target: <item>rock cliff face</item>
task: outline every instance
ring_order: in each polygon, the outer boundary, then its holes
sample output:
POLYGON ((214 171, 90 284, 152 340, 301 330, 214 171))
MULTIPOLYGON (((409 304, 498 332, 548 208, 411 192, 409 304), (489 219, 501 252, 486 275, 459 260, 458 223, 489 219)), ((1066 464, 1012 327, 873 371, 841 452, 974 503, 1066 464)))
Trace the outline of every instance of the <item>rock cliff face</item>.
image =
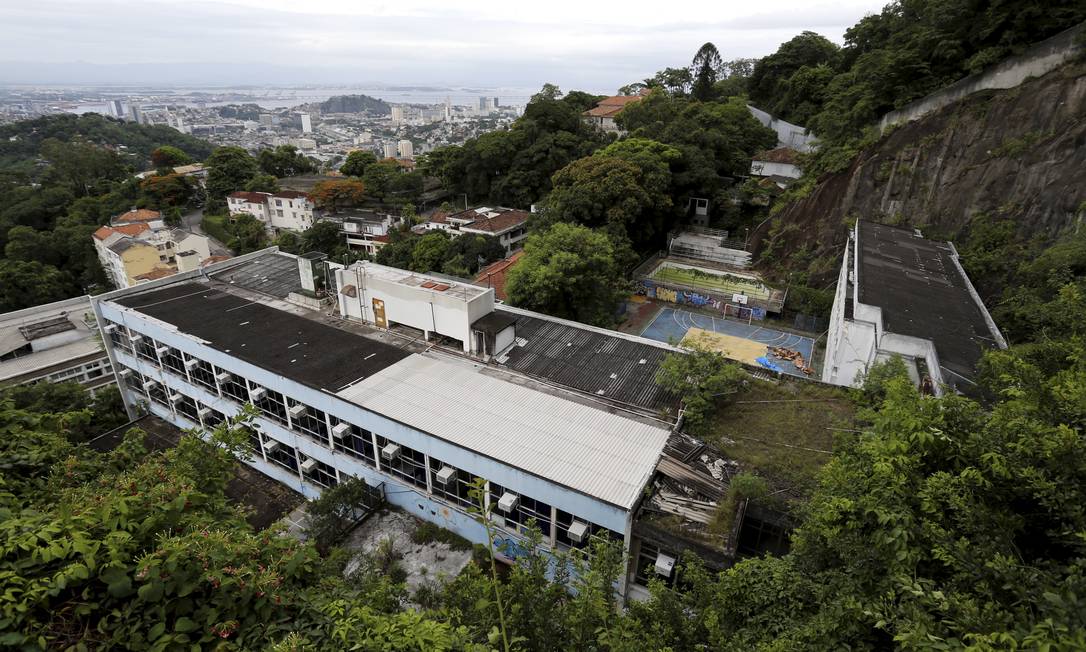
POLYGON ((1052 242, 1062 234, 1086 225, 1086 63, 1077 61, 1009 90, 980 92, 943 109, 888 131, 878 142, 861 152, 846 171, 824 176, 807 196, 789 204, 754 234, 756 252, 764 253, 764 265, 809 272, 811 285, 832 283, 846 236, 846 226, 857 218, 921 229, 926 235, 968 244, 971 221, 990 216, 1013 219, 1018 237, 1052 242))

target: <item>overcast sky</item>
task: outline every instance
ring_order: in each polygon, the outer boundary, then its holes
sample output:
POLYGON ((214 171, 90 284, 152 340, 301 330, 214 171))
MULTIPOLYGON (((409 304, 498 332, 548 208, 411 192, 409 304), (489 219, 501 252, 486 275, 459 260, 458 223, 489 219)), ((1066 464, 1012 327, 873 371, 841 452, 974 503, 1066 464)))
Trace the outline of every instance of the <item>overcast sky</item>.
POLYGON ((240 83, 383 83, 537 87, 550 80, 565 89, 607 91, 668 66, 685 66, 702 42, 713 41, 725 59, 764 56, 802 30, 816 31, 839 43, 846 28, 868 13, 878 12, 886 0, 778 0, 772 3, 747 0, 687 0, 647 1, 537 0, 529 3, 495 0, 235 0, 221 1, 149 0, 0 0, 0 81, 23 83, 87 82, 240 83))

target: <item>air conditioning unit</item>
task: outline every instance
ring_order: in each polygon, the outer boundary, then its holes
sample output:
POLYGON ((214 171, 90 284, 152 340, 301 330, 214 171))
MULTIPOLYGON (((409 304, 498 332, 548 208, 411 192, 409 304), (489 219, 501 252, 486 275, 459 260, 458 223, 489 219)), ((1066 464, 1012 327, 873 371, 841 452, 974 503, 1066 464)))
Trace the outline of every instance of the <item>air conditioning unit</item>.
POLYGON ((587 523, 574 520, 567 532, 567 533, 570 540, 577 543, 582 543, 587 540, 589 532, 587 523))
POLYGON ((156 386, 156 382, 152 380, 143 383, 143 390, 148 392, 152 390, 156 386))
POLYGON ((122 369, 119 373, 120 378, 127 379, 131 378, 133 373, 131 369, 122 369))
POLYGON ((104 334, 111 335, 117 331, 117 326, 113 324, 108 324, 103 328, 104 334))
POLYGON ((191 371, 197 368, 199 364, 199 360, 195 359, 188 359, 184 361, 184 366, 186 370, 191 371))
POLYGON ((184 398, 183 394, 178 393, 174 393, 170 395, 169 400, 173 404, 177 404, 181 402, 184 398))
POLYGON ((302 471, 308 473, 316 470, 317 466, 317 460, 311 458, 307 458, 301 463, 300 467, 302 471))
POLYGON ((288 410, 289 415, 293 419, 298 419, 306 413, 306 406, 302 404, 298 404, 291 406, 288 410))
POLYGON ((435 475, 435 481, 442 485, 448 485, 453 479, 455 477, 456 471, 453 467, 446 466, 442 466, 440 470, 435 475))
POLYGON ((138 333, 133 333, 128 337, 131 343, 135 344, 139 342, 143 339, 142 335, 138 333))
POLYGON ((502 496, 498 502, 498 508, 502 511, 508 513, 515 509, 519 503, 519 497, 515 494, 507 492, 502 495, 502 496))
POLYGON ((662 553, 658 553, 655 565, 655 569, 656 573, 664 577, 670 577, 673 571, 675 563, 675 559, 662 553))
POLYGON ((381 451, 381 459, 388 461, 392 461, 399 457, 401 450, 401 446, 394 443, 388 443, 381 451))
POLYGON ((264 442, 263 446, 265 453, 272 453, 279 449, 280 445, 278 441, 272 439, 268 439, 268 440, 264 442))
POLYGON ((217 374, 216 373, 215 377, 218 382, 222 384, 229 383, 232 379, 232 375, 228 372, 221 372, 217 374))
POLYGON ((267 396, 267 390, 262 387, 257 387, 250 390, 249 395, 251 401, 255 403, 261 400, 267 396))
POLYGON ((346 437, 351 431, 351 425, 347 423, 341 423, 336 424, 332 429, 332 436, 336 439, 342 439, 346 437))
POLYGON ((202 419, 206 419, 212 416, 212 410, 206 407, 202 407, 198 409, 198 416, 202 419))
POLYGON ((156 347, 155 351, 160 357, 164 357, 168 354, 170 350, 169 346, 164 345, 156 347))

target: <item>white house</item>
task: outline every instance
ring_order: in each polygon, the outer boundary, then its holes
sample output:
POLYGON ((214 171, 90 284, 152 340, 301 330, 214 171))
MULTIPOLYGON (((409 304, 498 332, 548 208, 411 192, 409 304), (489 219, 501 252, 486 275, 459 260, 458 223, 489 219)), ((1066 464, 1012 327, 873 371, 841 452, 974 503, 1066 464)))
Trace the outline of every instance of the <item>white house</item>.
POLYGON ((779 147, 774 149, 760 152, 753 157, 750 172, 752 176, 788 179, 796 179, 802 177, 802 171, 797 163, 796 151, 788 147, 779 147))
POLYGON ((231 215, 247 213, 262 221, 270 232, 277 233, 282 230, 300 232, 312 227, 315 222, 315 205, 304 192, 286 190, 274 193, 240 191, 232 193, 227 197, 228 208, 231 215))
POLYGON ((531 213, 522 210, 500 207, 495 208, 480 207, 452 213, 437 212, 426 222, 419 226, 425 230, 442 230, 453 236, 468 233, 493 236, 497 237, 506 250, 507 258, 514 251, 521 248, 523 242, 527 237, 527 224, 531 213))
POLYGON ((371 256, 375 255, 379 249, 387 243, 389 231, 396 225, 402 222, 402 218, 397 217, 390 214, 365 213, 357 215, 352 215, 343 217, 341 230, 344 234, 348 248, 354 250, 362 251, 371 256))

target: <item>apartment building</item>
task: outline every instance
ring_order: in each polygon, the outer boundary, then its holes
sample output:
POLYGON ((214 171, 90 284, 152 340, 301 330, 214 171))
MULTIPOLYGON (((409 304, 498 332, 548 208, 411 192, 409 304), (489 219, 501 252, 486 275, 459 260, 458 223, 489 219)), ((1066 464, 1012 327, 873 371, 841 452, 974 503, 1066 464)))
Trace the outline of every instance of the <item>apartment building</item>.
POLYGON ((489 506, 499 533, 499 556, 514 559, 529 528, 535 526, 551 549, 582 549, 598 536, 622 543, 632 562, 618 589, 624 595, 640 592, 650 576, 670 577, 674 557, 634 535, 634 519, 670 436, 671 423, 657 416, 676 402, 651 381, 671 346, 520 311, 495 309, 492 290, 367 263, 329 267, 334 274, 335 302, 314 310, 295 302, 296 289, 313 282, 311 261, 282 254, 272 248, 147 285, 95 297, 94 304, 129 410, 144 409, 180 427, 211 427, 251 404, 259 411, 250 431, 254 468, 310 497, 352 476, 382 490, 388 502, 477 543, 486 542, 486 532, 471 510, 489 506), (473 483, 484 485, 482 505, 470 493, 473 483))
POLYGON ((83 296, 33 307, 0 315, 0 386, 18 385, 39 382, 77 382, 92 392, 115 382, 108 355, 98 338, 98 328, 89 297, 83 296))
POLYGON ((369 212, 359 212, 354 214, 342 215, 332 219, 341 220, 341 229, 345 237, 348 248, 357 251, 361 251, 371 256, 376 255, 377 251, 389 241, 388 232, 396 225, 402 223, 402 218, 388 214, 369 212))
POLYGON ((227 196, 227 204, 230 215, 237 215, 245 213, 252 215, 262 222, 270 233, 276 234, 283 230, 300 232, 312 227, 316 220, 315 205, 305 192, 285 190, 275 193, 237 191, 227 196))
POLYGON ((93 233, 92 237, 100 263, 116 287, 123 288, 164 277, 180 271, 189 271, 211 255, 210 242, 206 237, 179 229, 167 228, 160 212, 144 209, 138 209, 113 217, 109 226, 102 226, 93 233))

